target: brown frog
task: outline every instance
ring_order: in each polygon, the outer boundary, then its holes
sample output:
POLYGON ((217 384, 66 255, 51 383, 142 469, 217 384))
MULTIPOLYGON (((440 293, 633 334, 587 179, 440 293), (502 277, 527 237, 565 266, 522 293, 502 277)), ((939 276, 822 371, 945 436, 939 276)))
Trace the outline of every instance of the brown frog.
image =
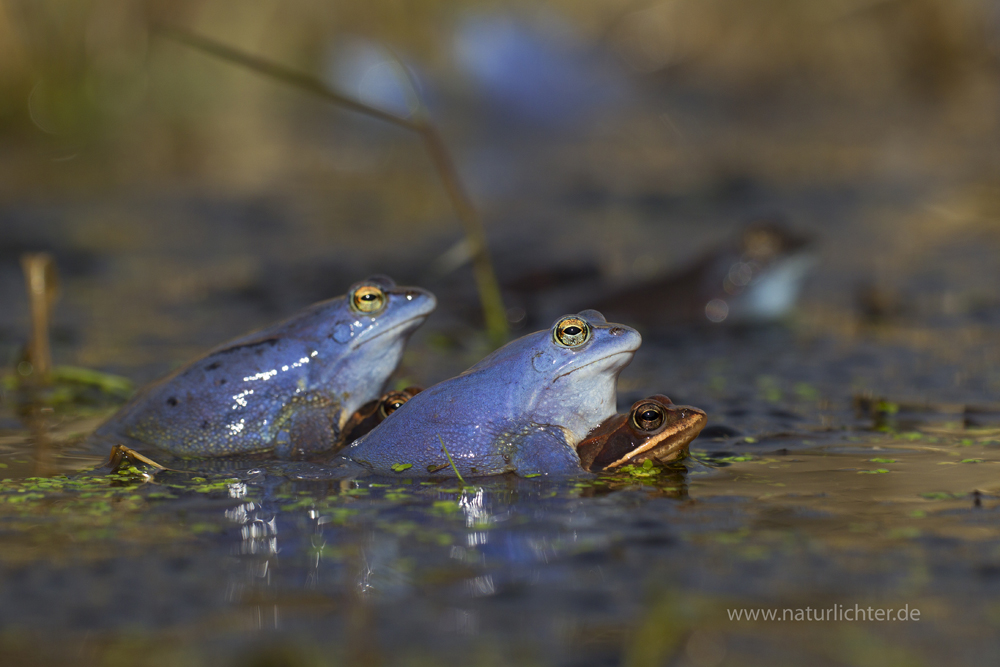
POLYGON ((686 454, 688 446, 699 434, 707 422, 706 413, 698 408, 674 405, 670 399, 663 395, 655 395, 636 401, 628 413, 614 415, 603 422, 576 446, 582 468, 591 472, 610 471, 629 464, 640 464, 649 459, 662 463, 678 459, 686 454))
POLYGON ((344 445, 350 444, 376 427, 387 417, 394 412, 416 394, 422 392, 422 387, 411 386, 401 390, 395 390, 387 392, 380 397, 365 404, 352 415, 345 425, 344 429, 345 437, 343 441, 344 445))

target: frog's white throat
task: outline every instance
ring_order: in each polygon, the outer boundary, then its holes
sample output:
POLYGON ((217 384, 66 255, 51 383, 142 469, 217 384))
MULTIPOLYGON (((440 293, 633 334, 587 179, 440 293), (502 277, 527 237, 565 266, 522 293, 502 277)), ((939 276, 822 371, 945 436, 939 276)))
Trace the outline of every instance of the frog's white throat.
POLYGON ((565 428, 570 444, 574 446, 599 424, 617 412, 617 382, 619 375, 632 359, 634 351, 613 354, 559 375, 540 392, 536 406, 536 422, 554 424, 565 428))
POLYGON ((410 331, 398 331, 392 336, 381 336, 367 340, 353 353, 345 356, 324 381, 324 385, 337 397, 341 409, 338 426, 342 428, 349 418, 364 404, 380 396, 389 378, 399 365, 409 336, 417 327, 423 318, 418 321, 410 321, 410 331))

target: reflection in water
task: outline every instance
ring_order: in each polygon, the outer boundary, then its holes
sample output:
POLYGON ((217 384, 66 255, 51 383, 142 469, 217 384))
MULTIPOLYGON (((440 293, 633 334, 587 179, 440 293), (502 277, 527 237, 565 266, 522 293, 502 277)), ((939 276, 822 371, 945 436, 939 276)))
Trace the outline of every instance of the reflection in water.
MULTIPOLYGON (((277 515, 263 510, 260 504, 253 502, 245 502, 224 512, 226 519, 240 527, 240 541, 231 552, 236 558, 236 570, 232 571, 226 596, 231 603, 240 604, 251 603, 250 612, 251 626, 258 630, 279 629, 279 615, 278 604, 264 602, 274 596, 268 594, 272 586, 272 571, 277 564, 278 544, 277 515)), ((229 485, 229 496, 233 498, 244 497, 248 491, 246 483, 240 482, 229 485)))
POLYGON ((400 598, 409 593, 412 586, 412 563, 405 557, 400 536, 382 531, 369 529, 364 531, 359 561, 360 566, 357 587, 358 594, 363 599, 377 598, 383 600, 400 598))
MULTIPOLYGON (((906 595, 912 608, 932 589, 927 569, 945 567, 947 583, 962 592, 971 580, 966 566, 952 562, 956 544, 988 565, 1000 546, 994 476, 996 435, 942 434, 940 427, 928 426, 929 434, 867 434, 862 442, 835 433, 822 443, 781 440, 785 454, 774 454, 774 442, 742 443, 743 454, 715 454, 710 468, 690 461, 690 496, 672 498, 679 470, 564 482, 497 478, 463 489, 390 480, 322 483, 292 481, 281 472, 296 465, 277 463, 236 473, 241 480, 220 485, 207 498, 170 486, 176 499, 154 500, 145 522, 176 522, 175 507, 189 513, 186 526, 223 522, 223 532, 205 531, 197 549, 226 572, 214 594, 248 635, 265 641, 274 631, 303 633, 347 656, 346 663, 371 664, 399 646, 429 646, 463 664, 471 641, 479 648, 510 642, 550 647, 560 655, 584 655, 579 664, 597 663, 635 643, 635 622, 662 638, 666 627, 677 628, 671 649, 696 659, 722 655, 706 650, 705 636, 733 651, 742 627, 726 625, 718 591, 748 606, 826 604, 863 602, 880 595, 894 605, 906 595), (805 591, 817 600, 791 599, 805 591), (817 579, 816 559, 822 560, 822 575, 817 579)), ((174 583, 188 577, 210 592, 215 584, 193 570, 178 575, 167 566, 169 586, 157 589, 158 574, 116 584, 141 592, 144 600, 165 600, 199 619, 203 611, 189 603, 174 583)), ((954 591, 940 590, 939 603, 961 618, 954 591)), ((780 628, 758 628, 757 640, 779 645, 780 628)), ((165 474, 160 483, 203 485, 186 476, 165 474)), ((164 487, 155 483, 141 487, 139 494, 164 487)), ((982 599, 962 593, 964 605, 982 599)))
POLYGON ((310 509, 307 515, 312 524, 312 531, 309 536, 309 545, 311 557, 308 566, 308 573, 306 579, 306 587, 315 590, 320 587, 320 566, 327 543, 323 530, 323 524, 328 521, 328 517, 322 517, 316 510, 310 509))
POLYGON ((52 414, 52 408, 32 408, 26 419, 31 432, 34 445, 35 468, 34 475, 42 477, 51 475, 55 473, 52 448, 49 436, 49 430, 44 413, 52 414))
POLYGON ((473 597, 479 597, 493 595, 496 591, 496 587, 494 583, 492 575, 484 575, 475 577, 466 583, 466 589, 468 594, 473 597))

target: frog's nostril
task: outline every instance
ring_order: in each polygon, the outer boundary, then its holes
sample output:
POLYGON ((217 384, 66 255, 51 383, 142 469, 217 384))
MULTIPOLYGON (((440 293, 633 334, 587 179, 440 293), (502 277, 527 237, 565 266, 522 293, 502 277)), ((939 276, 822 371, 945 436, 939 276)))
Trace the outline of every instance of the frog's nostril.
POLYGON ((610 335, 615 336, 619 336, 625 333, 625 329, 622 327, 612 327, 609 331, 610 335))

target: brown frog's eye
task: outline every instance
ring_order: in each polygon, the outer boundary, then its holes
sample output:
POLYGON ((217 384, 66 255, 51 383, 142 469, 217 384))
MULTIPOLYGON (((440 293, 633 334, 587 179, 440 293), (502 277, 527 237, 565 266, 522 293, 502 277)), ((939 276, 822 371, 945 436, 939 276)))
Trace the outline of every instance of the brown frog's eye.
POLYGON ((589 339, 591 331, 589 324, 583 319, 576 317, 565 317, 556 324, 553 331, 554 340, 560 345, 566 347, 576 347, 583 344, 589 339))
POLYGON ((663 424, 665 416, 665 412, 661 406, 653 403, 647 403, 640 406, 632 412, 632 421, 634 426, 638 429, 644 431, 654 431, 663 424))
POLYGON ((379 410, 383 419, 387 417, 398 409, 409 400, 410 395, 400 392, 394 392, 392 396, 387 397, 380 405, 379 410))
POLYGON ((356 289, 351 296, 351 305, 357 311, 362 313, 371 314, 380 311, 385 304, 386 300, 384 292, 378 287, 369 285, 364 285, 356 289))

